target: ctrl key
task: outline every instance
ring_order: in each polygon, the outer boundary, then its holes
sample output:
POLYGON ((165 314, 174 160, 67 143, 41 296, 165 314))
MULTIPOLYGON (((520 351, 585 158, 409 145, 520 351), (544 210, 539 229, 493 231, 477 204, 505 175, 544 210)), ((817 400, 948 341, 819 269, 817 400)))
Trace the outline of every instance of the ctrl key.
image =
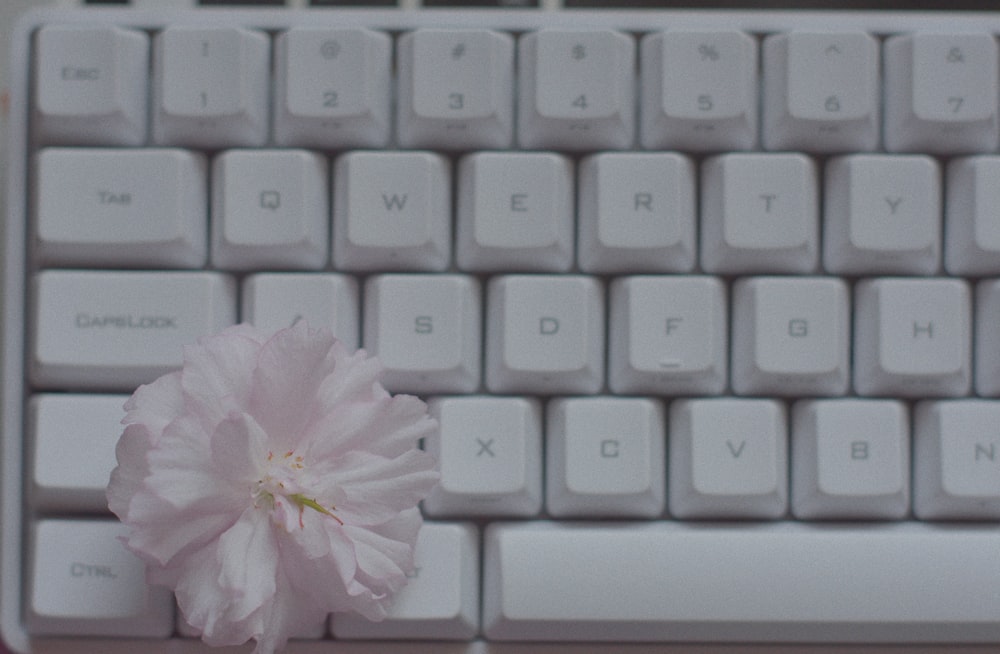
POLYGON ((144 563, 124 548, 118 537, 125 534, 125 527, 118 522, 77 520, 41 520, 34 525, 28 606, 25 611, 28 630, 35 635, 114 636, 151 638, 171 636, 174 622, 172 593, 166 588, 146 585, 144 563))

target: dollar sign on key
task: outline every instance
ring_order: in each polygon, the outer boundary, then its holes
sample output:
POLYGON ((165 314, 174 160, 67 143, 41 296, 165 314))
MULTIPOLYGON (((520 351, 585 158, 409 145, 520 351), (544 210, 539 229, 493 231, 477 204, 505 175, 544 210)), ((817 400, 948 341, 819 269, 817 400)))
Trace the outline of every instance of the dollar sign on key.
POLYGON ((573 45, 572 52, 572 57, 577 60, 583 60, 586 56, 586 50, 585 46, 581 44, 573 45))

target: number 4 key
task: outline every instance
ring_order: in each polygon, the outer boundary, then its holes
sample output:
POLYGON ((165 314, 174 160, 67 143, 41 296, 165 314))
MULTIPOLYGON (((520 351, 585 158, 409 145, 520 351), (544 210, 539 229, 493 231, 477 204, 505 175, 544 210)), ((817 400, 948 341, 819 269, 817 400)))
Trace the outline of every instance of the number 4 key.
POLYGON ((519 43, 520 78, 523 82, 520 98, 518 131, 521 146, 527 148, 544 148, 555 147, 575 150, 601 148, 621 149, 631 146, 634 135, 634 94, 635 44, 630 36, 611 30, 587 31, 544 30, 524 36, 519 43))

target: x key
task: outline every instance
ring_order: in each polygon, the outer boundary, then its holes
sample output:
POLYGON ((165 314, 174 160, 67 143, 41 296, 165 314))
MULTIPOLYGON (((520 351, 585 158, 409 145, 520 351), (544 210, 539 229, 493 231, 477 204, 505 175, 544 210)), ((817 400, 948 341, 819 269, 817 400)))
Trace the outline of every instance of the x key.
POLYGON ((434 399, 429 403, 431 412, 439 421, 439 432, 426 440, 425 448, 440 461, 441 482, 424 502, 424 508, 428 516, 439 517, 462 516, 533 516, 540 510, 542 501, 541 440, 541 404, 536 400, 524 398, 467 396, 434 399))

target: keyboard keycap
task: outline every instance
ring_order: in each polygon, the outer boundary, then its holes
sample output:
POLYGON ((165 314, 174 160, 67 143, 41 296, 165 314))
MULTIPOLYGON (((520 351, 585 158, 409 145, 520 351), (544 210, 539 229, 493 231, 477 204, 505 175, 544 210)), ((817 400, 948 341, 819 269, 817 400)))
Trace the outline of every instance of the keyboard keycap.
POLYGON ((26 618, 29 629, 33 635, 98 636, 165 638, 174 631, 174 605, 172 593, 164 587, 148 586, 145 581, 145 565, 117 540, 127 532, 125 526, 113 521, 43 520, 34 525, 30 569, 30 592, 26 618))
POLYGON ((758 272, 810 273, 818 266, 819 231, 817 170, 813 161, 801 154, 729 154, 709 158, 702 165, 701 215, 702 219, 701 246, 701 265, 706 272, 743 274, 758 272))
POLYGON ((546 29, 521 36, 518 53, 520 92, 518 127, 518 141, 522 148, 562 148, 570 150, 601 149, 622 149, 631 145, 634 138, 634 96, 635 45, 632 37, 620 32, 608 30, 572 30, 546 29))
POLYGON ((428 147, 454 149, 510 147, 513 136, 514 43, 510 35, 488 30, 459 30, 423 29, 403 35, 398 44, 398 61, 399 109, 397 113, 397 129, 402 147, 428 147))
POLYGON ((904 404, 893 400, 838 399, 834 400, 805 400, 795 403, 792 410, 791 472, 792 510, 797 519, 902 519, 908 514, 910 493, 910 429, 909 412, 904 404))
POLYGON ((676 149, 697 151, 750 150, 757 144, 758 102, 757 42, 747 34, 737 31, 672 31, 644 36, 641 46, 641 142, 645 149, 676 149))
POLYGON ((955 159, 948 163, 946 188, 947 194, 944 242, 945 246, 945 268, 951 275, 1000 275, 1000 221, 995 220, 995 208, 1000 205, 1000 158, 988 156, 975 156, 955 159))
POLYGON ((298 269, 319 269, 327 264, 329 253, 328 167, 325 159, 317 154, 301 150, 243 150, 226 151, 214 159, 212 177, 212 263, 217 268, 235 270, 283 268, 298 269))
POLYGON ((270 45, 267 35, 256 31, 225 27, 189 27, 171 26, 154 36, 153 125, 153 141, 159 144, 199 147, 260 146, 266 141, 268 132, 268 85, 270 45))
POLYGON ((850 333, 848 288, 842 280, 834 278, 755 277, 738 280, 733 287, 732 356, 732 388, 739 395, 841 395, 847 392, 849 377, 848 357, 850 333))
POLYGON ((421 528, 414 551, 415 569, 406 586, 395 596, 387 618, 379 623, 354 614, 336 614, 332 620, 332 634, 339 639, 398 639, 469 640, 477 634, 479 623, 479 537, 474 526, 467 524, 425 523, 421 528))
POLYGON ((995 527, 943 529, 922 525, 816 528, 792 524, 711 526, 665 522, 639 525, 599 524, 564 526, 549 523, 493 524, 485 531, 483 629, 488 639, 505 640, 672 642, 682 641, 775 642, 988 642, 1000 639, 1000 599, 996 592, 1000 577, 996 558, 1000 537, 995 527))
POLYGON ((804 150, 822 152, 868 151, 876 149, 879 141, 880 112, 878 43, 871 35, 860 32, 835 33, 796 32, 769 36, 764 43, 764 135, 764 146, 770 150, 804 150))
POLYGON ((486 386, 491 392, 504 393, 538 392, 543 393, 596 393, 602 385, 604 373, 604 323, 603 290, 599 281, 593 278, 580 276, 541 276, 513 275, 493 278, 488 284, 486 336, 486 386))
POLYGON ((585 159, 580 163, 578 215, 578 260, 580 268, 587 272, 691 272, 695 263, 695 170, 689 158, 673 153, 602 153, 585 159))
POLYGON ((785 406, 777 401, 728 398, 675 400, 670 407, 668 470, 670 514, 683 519, 740 518, 771 519, 784 516, 787 506, 787 423, 785 406))
POLYGON ((1000 402, 970 399, 949 401, 927 401, 919 403, 915 411, 914 451, 914 511, 919 518, 928 520, 945 519, 978 519, 995 520, 1000 518, 1000 438, 995 427, 1000 421, 1000 402))
POLYGON ((439 462, 441 480, 424 501, 423 506, 428 515, 436 517, 461 516, 516 516, 529 517, 537 514, 542 508, 542 406, 535 398, 478 396, 430 399, 430 413, 439 421, 439 430, 426 439, 425 447, 439 462))
POLYGON ((456 232, 457 261, 460 269, 474 271, 494 271, 509 270, 551 272, 567 272, 573 264, 573 164, 563 156, 550 153, 504 153, 482 152, 464 157, 459 163, 458 212, 456 232))
POLYGON ((941 267, 941 198, 940 175, 937 162, 929 157, 917 156, 858 155, 831 159, 826 168, 824 239, 823 263, 827 272, 852 275, 873 274, 903 274, 926 275, 935 274, 941 267))
POLYGON ((442 156, 427 152, 390 152, 356 151, 339 156, 334 165, 333 198, 333 262, 336 269, 356 271, 379 270, 407 270, 440 271, 447 267, 451 256, 451 217, 450 166, 442 156))
POLYGON ((385 369, 383 380, 385 387, 394 392, 429 393, 468 393, 476 390, 480 383, 481 339, 481 304, 479 284, 473 278, 459 275, 383 275, 368 278, 365 285, 364 348, 380 359, 385 369))
POLYGON ((995 151, 998 143, 998 47, 992 34, 916 33, 891 37, 885 43, 885 147, 891 152, 969 153, 995 151))
POLYGON ((36 37, 35 99, 34 126, 39 140, 44 143, 103 145, 141 145, 146 139, 148 108, 147 93, 149 54, 149 38, 144 32, 113 27, 88 27, 64 25, 49 25, 40 30, 36 37))
POLYGON ((925 280, 884 278, 862 281, 855 288, 855 306, 854 389, 860 395, 898 395, 906 397, 958 396, 969 393, 971 378, 971 294, 965 282, 954 279, 931 279, 925 280))
POLYGON ((977 393, 982 396, 1000 396, 1000 280, 984 280, 978 283, 976 291, 975 360, 975 384, 977 393))
POLYGON ((387 34, 359 28, 334 29, 297 27, 280 34, 275 41, 275 80, 274 139, 278 145, 316 148, 381 147, 388 143, 390 131, 390 90, 391 42, 387 34))
POLYGON ((241 317, 245 321, 264 331, 275 331, 292 325, 303 319, 313 328, 326 327, 349 348, 356 349, 360 344, 359 331, 360 317, 358 284, 355 278, 334 273, 325 274, 311 273, 262 273, 245 277, 242 288, 241 317))
POLYGON ((180 366, 183 347, 235 323, 236 288, 232 279, 215 273, 203 272, 124 272, 47 270, 35 275, 33 287, 33 310, 35 330, 30 356, 30 377, 38 387, 93 389, 130 391, 180 366))
POLYGON ((549 402, 546 423, 546 507, 550 515, 562 517, 658 517, 665 509, 665 426, 662 405, 657 401, 645 398, 628 398, 590 397, 557 399, 549 402))
POLYGON ((32 441, 30 502, 35 509, 45 511, 98 513, 107 511, 106 489, 111 472, 116 465, 115 446, 123 428, 121 424, 128 395, 87 395, 37 394, 28 403, 28 436, 32 441))
POLYGON ((608 383, 613 392, 623 394, 654 394, 661 395, 716 394, 725 390, 728 373, 728 304, 726 286, 718 278, 695 276, 639 276, 618 278, 610 286, 610 313, 609 332, 618 336, 609 340, 608 383))
POLYGON ((40 151, 36 158, 36 214, 35 255, 42 264, 62 266, 85 266, 202 267, 207 257, 206 163, 202 155, 179 149, 107 149, 51 148, 40 151))

